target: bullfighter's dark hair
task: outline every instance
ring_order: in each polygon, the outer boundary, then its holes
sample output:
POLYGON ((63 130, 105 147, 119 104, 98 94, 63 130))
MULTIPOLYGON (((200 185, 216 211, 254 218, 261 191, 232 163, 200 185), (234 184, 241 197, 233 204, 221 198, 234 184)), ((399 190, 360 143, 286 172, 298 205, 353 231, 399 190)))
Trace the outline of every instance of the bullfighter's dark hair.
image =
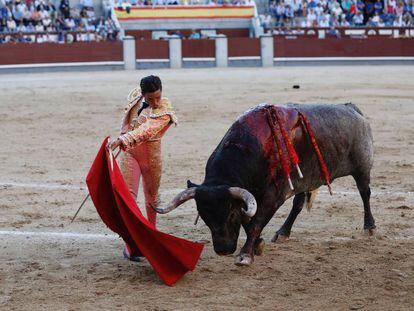
POLYGON ((141 79, 140 83, 140 87, 143 94, 155 92, 159 90, 162 90, 162 84, 160 78, 157 76, 151 75, 141 79))

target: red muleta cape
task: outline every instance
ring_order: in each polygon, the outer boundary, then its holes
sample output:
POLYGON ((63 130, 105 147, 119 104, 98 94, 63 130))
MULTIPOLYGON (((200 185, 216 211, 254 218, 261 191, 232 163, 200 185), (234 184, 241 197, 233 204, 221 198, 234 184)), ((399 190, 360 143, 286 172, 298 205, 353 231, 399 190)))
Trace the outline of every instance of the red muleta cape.
POLYGON ((130 246, 132 253, 142 253, 165 284, 172 285, 176 282, 188 272, 194 270, 203 249, 204 245, 173 236, 159 231, 143 216, 136 202, 130 194, 115 159, 111 159, 106 147, 109 138, 106 138, 103 143, 93 163, 87 176, 86 181, 91 197, 99 215, 103 221, 111 230, 120 235, 123 240, 130 246))

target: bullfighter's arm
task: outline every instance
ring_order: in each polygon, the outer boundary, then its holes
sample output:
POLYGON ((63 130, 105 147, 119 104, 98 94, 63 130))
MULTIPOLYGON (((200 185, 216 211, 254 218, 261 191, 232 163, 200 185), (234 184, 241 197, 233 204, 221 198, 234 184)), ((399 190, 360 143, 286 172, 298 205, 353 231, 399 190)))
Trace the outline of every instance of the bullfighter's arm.
POLYGON ((165 115, 155 118, 149 118, 137 128, 122 135, 119 138, 122 142, 124 149, 129 149, 144 142, 152 139, 170 123, 171 119, 170 115, 165 115))

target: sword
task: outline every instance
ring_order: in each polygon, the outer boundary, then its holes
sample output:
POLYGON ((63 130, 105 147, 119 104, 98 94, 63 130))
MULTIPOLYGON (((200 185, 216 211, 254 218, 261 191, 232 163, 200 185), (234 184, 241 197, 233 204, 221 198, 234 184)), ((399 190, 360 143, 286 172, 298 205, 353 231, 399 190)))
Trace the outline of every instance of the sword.
MULTIPOLYGON (((88 194, 84 199, 78 209, 75 214, 71 220, 70 224, 71 223, 73 223, 73 222, 82 208, 86 202, 90 197, 90 193, 88 193, 88 194)), ((114 157, 116 159, 120 153, 121 152, 121 148, 120 147, 117 153, 114 157)))

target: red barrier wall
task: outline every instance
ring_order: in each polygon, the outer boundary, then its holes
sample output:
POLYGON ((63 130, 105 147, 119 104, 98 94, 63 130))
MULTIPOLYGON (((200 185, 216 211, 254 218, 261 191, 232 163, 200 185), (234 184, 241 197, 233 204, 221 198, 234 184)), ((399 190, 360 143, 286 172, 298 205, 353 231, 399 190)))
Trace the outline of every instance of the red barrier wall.
POLYGON ((332 38, 319 39, 315 38, 306 38, 290 39, 274 37, 274 45, 275 57, 375 57, 398 56, 414 56, 414 39, 409 39, 382 37, 369 37, 365 39, 352 38, 344 37, 340 39, 332 38))
POLYGON ((238 29, 217 29, 216 32, 218 34, 223 34, 230 38, 231 37, 243 37, 248 38, 249 36, 249 29, 245 28, 242 28, 238 29))
POLYGON ((152 39, 152 31, 150 30, 126 30, 125 33, 125 35, 131 36, 135 37, 136 40, 147 39, 152 39))
MULTIPOLYGON (((319 39, 301 37, 297 39, 288 39, 281 37, 275 37, 275 57, 361 57, 414 56, 414 38, 398 39, 386 37, 369 37, 365 39, 349 38, 338 39, 334 38, 319 39)), ((122 42, 76 42, 69 44, 46 43, 40 44, 32 43, 4 44, 0 45, 0 65, 15 64, 74 62, 122 61, 122 42)), ((168 41, 162 40, 136 40, 136 47, 137 59, 169 59, 168 41)), ((228 52, 230 57, 255 56, 260 56, 260 40, 252 38, 228 38, 228 52)), ((183 40, 183 57, 214 57, 215 44, 214 40, 183 40)))
POLYGON ((261 55, 260 46, 260 39, 252 38, 228 38, 228 56, 231 57, 254 56, 259 56, 261 55))
POLYGON ((195 39, 191 40, 183 40, 182 43, 182 56, 185 57, 199 58, 208 57, 215 57, 215 40, 203 39, 195 39))
POLYGON ((168 41, 164 40, 136 40, 136 59, 169 59, 169 45, 168 41))
POLYGON ((122 42, 76 42, 69 44, 45 43, 40 44, 34 43, 0 44, 0 65, 15 64, 50 63, 71 62, 85 62, 108 61, 122 61, 123 55, 122 46, 122 42))

